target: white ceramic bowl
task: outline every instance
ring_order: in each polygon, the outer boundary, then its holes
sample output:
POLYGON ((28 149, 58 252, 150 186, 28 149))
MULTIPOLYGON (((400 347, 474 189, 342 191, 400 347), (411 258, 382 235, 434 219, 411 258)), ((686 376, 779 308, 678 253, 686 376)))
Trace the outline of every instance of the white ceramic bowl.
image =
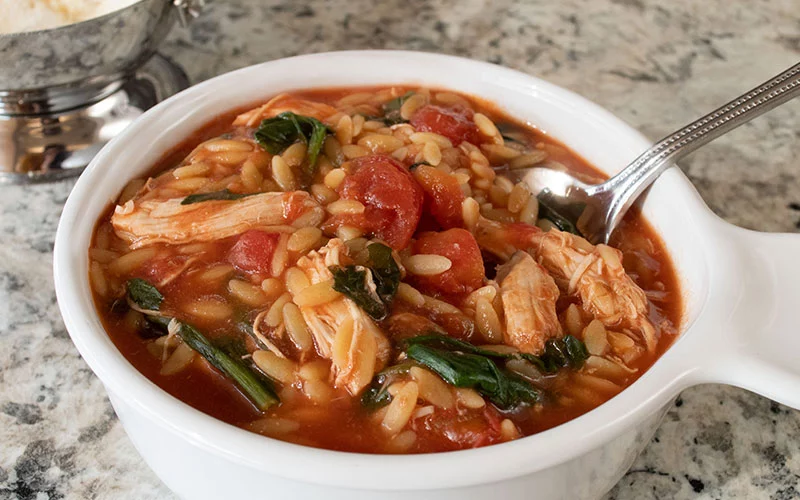
POLYGON ((650 370, 615 398, 583 416, 540 434, 480 449, 427 455, 381 456, 328 451, 291 444, 255 435, 207 416, 163 392, 126 361, 106 335, 92 303, 88 278, 87 251, 95 222, 128 180, 147 171, 163 154, 217 114, 293 89, 354 85, 414 84, 453 89, 493 101, 513 116, 528 121, 562 141, 605 172, 613 174, 650 145, 646 139, 617 118, 583 98, 528 75, 493 65, 448 56, 407 52, 369 51, 319 54, 274 61, 225 74, 188 89, 149 110, 100 152, 79 180, 67 202, 59 225, 55 248, 55 284, 61 311, 74 344, 105 386, 114 407, 134 445, 154 471, 177 495, 193 499, 245 498, 438 499, 532 498, 563 499, 597 498, 616 483, 651 438, 669 404, 681 389, 704 382, 724 382, 747 388, 795 408, 800 407, 800 369, 796 360, 800 345, 795 310, 800 302, 800 236, 754 233, 731 226, 712 215, 679 169, 668 170, 654 185, 643 204, 644 213, 664 239, 677 267, 686 301, 682 335, 650 370))

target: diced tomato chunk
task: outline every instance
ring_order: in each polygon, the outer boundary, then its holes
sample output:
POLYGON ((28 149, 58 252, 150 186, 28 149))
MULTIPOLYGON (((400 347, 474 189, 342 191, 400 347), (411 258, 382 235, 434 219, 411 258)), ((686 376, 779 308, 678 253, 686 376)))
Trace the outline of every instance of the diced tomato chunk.
POLYGON ((152 283, 156 284, 181 271, 185 264, 187 257, 182 255, 171 255, 167 257, 157 258, 146 263, 139 269, 133 273, 135 276, 143 278, 152 283))
POLYGON ((410 120, 411 125, 418 131, 425 132, 432 132, 447 137, 456 146, 465 141, 475 144, 480 144, 480 135, 477 127, 472 120, 474 113, 471 109, 461 106, 456 106, 447 108, 435 105, 426 105, 416 111, 410 120))
POLYGON ((269 233, 259 230, 249 230, 241 235, 228 253, 227 260, 238 269, 244 272, 262 274, 270 274, 272 259, 280 236, 276 233, 269 233))
POLYGON ((486 405, 483 409, 462 411, 454 409, 446 410, 438 410, 426 418, 413 420, 413 429, 424 438, 439 441, 445 449, 459 449, 480 447, 500 442, 502 438, 500 423, 502 419, 496 410, 490 405, 486 405))
POLYGON ((354 225, 384 241, 394 249, 401 250, 408 245, 418 225, 422 212, 423 192, 406 167, 392 158, 384 155, 369 155, 352 160, 352 173, 345 178, 338 190, 341 198, 356 200, 365 205, 365 212, 357 215, 336 215, 326 222, 326 227, 334 229, 342 225, 354 225))
POLYGON ((540 227, 522 222, 506 224, 502 232, 504 236, 510 244, 519 249, 527 249, 530 245, 530 239, 532 235, 541 232, 540 227))
POLYGON ((415 285, 424 291, 449 295, 453 295, 469 293, 483 285, 485 274, 483 262, 480 249, 473 235, 465 229, 455 228, 440 232, 422 233, 414 243, 412 247, 413 254, 433 254, 445 256, 450 260, 452 264, 450 269, 438 275, 426 276, 413 276, 413 281, 415 285))
POLYGON ((464 199, 464 195, 456 178, 431 166, 421 165, 414 170, 413 175, 425 193, 425 211, 431 213, 442 228, 447 229, 463 226, 463 222, 461 205, 464 199))

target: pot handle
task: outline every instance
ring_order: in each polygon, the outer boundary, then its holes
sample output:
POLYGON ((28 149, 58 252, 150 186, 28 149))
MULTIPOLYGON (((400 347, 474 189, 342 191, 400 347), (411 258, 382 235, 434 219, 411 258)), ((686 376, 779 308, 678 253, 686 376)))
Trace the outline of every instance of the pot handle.
POLYGON ((695 359, 699 359, 695 383, 712 382, 725 383, 749 390, 796 409, 800 409, 800 234, 763 233, 747 230, 723 223, 715 263, 712 269, 712 281, 720 285, 711 287, 706 310, 713 310, 718 314, 702 314, 698 321, 705 320, 702 330, 712 333, 693 345, 695 359))

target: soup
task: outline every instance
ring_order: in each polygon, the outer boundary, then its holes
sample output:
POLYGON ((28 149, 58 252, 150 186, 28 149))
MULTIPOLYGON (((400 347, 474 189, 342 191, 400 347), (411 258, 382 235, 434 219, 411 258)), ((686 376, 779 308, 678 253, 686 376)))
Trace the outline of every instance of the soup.
POLYGON ((89 253, 90 279, 98 312, 113 342, 139 371, 171 395, 214 417, 259 434, 308 446, 367 453, 426 453, 486 446, 543 431, 596 408, 636 380, 677 337, 682 299, 673 267, 658 235, 634 209, 626 217, 609 245, 592 245, 580 235, 581 220, 570 213, 577 207, 560 207, 512 180, 516 171, 533 165, 568 170, 588 182, 599 182, 603 176, 562 144, 475 98, 444 91, 396 86, 375 88, 308 90, 279 95, 256 107, 217 117, 161 160, 148 177, 132 180, 98 223, 89 253))

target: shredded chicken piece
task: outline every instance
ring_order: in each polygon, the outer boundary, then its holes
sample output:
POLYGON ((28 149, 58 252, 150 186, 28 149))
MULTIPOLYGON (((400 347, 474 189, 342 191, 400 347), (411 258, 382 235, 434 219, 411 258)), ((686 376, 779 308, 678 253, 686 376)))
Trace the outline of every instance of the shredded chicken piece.
MULTIPOLYGON (((382 332, 367 314, 349 298, 342 296, 324 304, 313 306, 302 306, 300 310, 314 338, 316 347, 320 356, 332 360, 332 369, 335 386, 346 388, 350 394, 355 395, 370 383, 375 373, 385 365, 391 354, 391 345, 382 332), (344 345, 344 349, 338 351, 336 347, 344 345)), ((347 254, 347 248, 341 240, 336 238, 329 241, 327 245, 319 250, 310 252, 297 261, 297 267, 304 272, 312 285, 318 283, 332 280, 333 276, 329 269, 330 266, 348 265, 353 263, 347 254)))
MULTIPOLYGON (((269 309, 265 309, 258 314, 255 318, 252 326, 255 337, 270 351, 279 357, 285 359, 288 357, 268 338, 261 331, 261 326, 269 312, 269 309)), ((273 333, 278 337, 280 337, 285 327, 282 323, 277 330, 273 330, 273 333)))
POLYGON ((241 114, 236 117, 233 123, 234 126, 238 126, 257 127, 262 120, 276 116, 281 113, 289 111, 296 114, 315 118, 321 121, 325 121, 329 117, 337 112, 332 106, 323 103, 305 100, 296 97, 289 94, 280 94, 261 106, 241 114))
POLYGON ((498 268, 497 280, 499 281, 505 321, 504 343, 517 347, 520 351, 537 355, 543 352, 547 339, 562 337, 563 333, 556 312, 556 302, 559 296, 559 290, 553 279, 541 265, 537 264, 530 255, 522 251, 517 251, 507 263, 498 268))
POLYGON ((117 206, 111 219, 116 235, 128 242, 133 249, 157 243, 183 244, 195 241, 213 241, 240 234, 250 229, 290 224, 299 227, 319 225, 324 216, 324 209, 307 193, 302 191, 261 193, 234 200, 212 200, 185 205, 181 205, 182 198, 163 200, 131 200, 123 207, 117 206))
POLYGON ((184 257, 181 259, 171 260, 170 263, 171 270, 167 272, 163 278, 155 286, 160 289, 164 287, 176 279, 186 271, 192 264, 199 259, 196 257, 184 257))
POLYGON ((642 339, 649 352, 654 352, 658 341, 655 328, 647 316, 649 307, 645 293, 626 273, 622 264, 620 251, 606 245, 592 245, 580 237, 554 228, 544 232, 533 226, 522 224, 506 225, 480 217, 475 229, 475 236, 480 246, 503 259, 508 259, 516 249, 526 250, 547 270, 563 293, 580 297, 583 309, 608 327, 626 327, 636 332, 642 339))

